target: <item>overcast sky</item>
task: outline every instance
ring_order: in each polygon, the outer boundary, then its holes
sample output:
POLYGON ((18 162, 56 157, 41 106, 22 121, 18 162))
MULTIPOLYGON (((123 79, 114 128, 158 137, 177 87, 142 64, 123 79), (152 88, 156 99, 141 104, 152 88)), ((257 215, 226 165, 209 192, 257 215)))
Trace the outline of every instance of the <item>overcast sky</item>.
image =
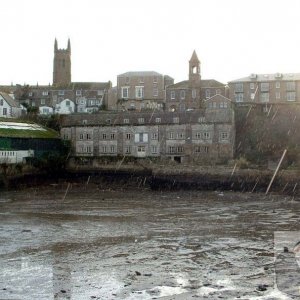
POLYGON ((247 76, 251 73, 300 72, 300 0, 254 0, 248 1, 234 0, 110 0, 1 0, 1 31, 0 84, 20 83, 35 84, 45 84, 52 83, 53 53, 55 36, 58 41, 58 48, 67 47, 67 39, 71 38, 72 54, 72 81, 112 81, 115 85, 117 75, 129 71, 155 71, 172 76, 176 82, 187 79, 188 73, 188 62, 195 48, 201 63, 201 74, 203 79, 215 79, 225 83, 238 78, 247 76))

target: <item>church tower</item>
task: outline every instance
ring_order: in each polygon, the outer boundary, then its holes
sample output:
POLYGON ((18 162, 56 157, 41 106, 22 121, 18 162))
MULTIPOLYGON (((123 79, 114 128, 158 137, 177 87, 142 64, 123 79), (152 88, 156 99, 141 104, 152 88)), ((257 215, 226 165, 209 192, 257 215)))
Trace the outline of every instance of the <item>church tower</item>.
POLYGON ((190 60, 189 63, 189 81, 191 85, 199 85, 201 80, 200 67, 200 62, 195 51, 196 50, 194 50, 190 60))
POLYGON ((71 48, 70 39, 68 39, 68 44, 67 49, 58 49, 58 46, 57 41, 55 38, 54 47, 54 52, 53 73, 53 85, 56 86, 65 86, 70 84, 71 82, 71 48))

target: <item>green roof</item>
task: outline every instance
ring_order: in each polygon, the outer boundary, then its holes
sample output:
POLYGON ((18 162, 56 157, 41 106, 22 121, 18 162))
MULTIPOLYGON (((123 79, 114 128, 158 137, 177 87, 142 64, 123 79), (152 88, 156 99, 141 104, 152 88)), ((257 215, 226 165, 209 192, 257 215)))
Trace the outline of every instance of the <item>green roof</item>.
POLYGON ((14 122, 2 121, 0 119, 0 138, 3 137, 24 138, 43 138, 48 139, 55 138, 59 138, 59 133, 51 129, 43 127, 37 124, 33 123, 14 122))

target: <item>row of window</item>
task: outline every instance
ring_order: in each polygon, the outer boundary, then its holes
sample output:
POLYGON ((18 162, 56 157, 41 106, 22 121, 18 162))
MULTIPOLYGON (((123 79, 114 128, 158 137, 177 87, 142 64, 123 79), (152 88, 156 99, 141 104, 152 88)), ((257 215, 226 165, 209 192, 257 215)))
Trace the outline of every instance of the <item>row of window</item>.
MULTIPOLYGON (((261 92, 265 92, 269 91, 270 87, 270 83, 269 82, 265 82, 257 83, 251 82, 250 85, 250 89, 253 90, 257 90, 260 84, 260 90, 261 92)), ((292 81, 288 81, 290 82, 285 82, 286 90, 289 91, 294 91, 296 88, 296 82, 292 81)), ((236 83, 235 86, 235 92, 243 92, 244 88, 244 83, 236 83)), ((282 82, 276 81, 275 83, 275 87, 278 89, 282 86, 280 85, 284 83, 282 82)))
MULTIPOLYGON (((117 148, 114 144, 110 146, 101 146, 99 150, 100 155, 101 154, 116 154, 117 152, 117 148)), ((167 154, 183 154, 184 152, 184 146, 179 145, 181 146, 168 146, 167 149, 167 154)), ((209 146, 194 146, 194 153, 209 153, 209 146)), ((90 146, 81 146, 77 149, 79 153, 92 153, 92 147, 90 146)), ((146 146, 142 145, 136 147, 136 149, 138 153, 145 153, 146 151, 146 146)), ((151 154, 158 154, 158 146, 154 145, 151 145, 150 150, 151 154)), ((124 153, 127 154, 132 154, 132 146, 125 146, 124 149, 124 153)))
MULTIPOLYGON (((135 98, 138 99, 143 99, 144 97, 144 86, 136 86, 135 89, 135 98)), ((122 87, 121 90, 121 97, 124 99, 128 99, 129 97, 129 91, 130 87, 122 87)), ((158 97, 159 93, 158 88, 154 88, 153 91, 153 97, 158 97)))
POLYGON ((212 108, 215 109, 219 108, 222 109, 226 109, 228 108, 228 104, 225 100, 224 102, 218 102, 220 103, 214 102, 209 102, 208 104, 208 108, 212 108))
MULTIPOLYGON (((56 91, 42 91, 42 96, 49 96, 51 92, 53 93, 56 91)), ((64 90, 58 90, 57 93, 60 96, 64 96, 66 91, 64 90)), ((76 90, 76 96, 81 96, 83 94, 82 91, 83 90, 76 90)), ((97 90, 97 95, 100 96, 104 94, 104 91, 102 90, 97 90)), ((28 95, 29 97, 33 97, 34 96, 34 92, 29 92, 28 95)))
MULTIPOLYGON (((158 82, 158 78, 157 76, 153 76, 153 83, 157 84, 156 83, 158 82)), ((130 83, 130 77, 125 77, 125 83, 128 84, 130 83)), ((139 78, 139 83, 144 83, 144 77, 142 76, 140 77, 139 78)))
POLYGON ((0 153, 2 157, 10 157, 15 156, 15 152, 13 151, 1 151, 0 153))
MULTIPOLYGON (((209 89, 205 90, 205 96, 207 100, 209 98, 216 94, 221 94, 221 90, 219 89, 216 90, 216 93, 214 90, 209 89)), ((180 99, 183 100, 186 98, 186 92, 185 90, 181 90, 179 96, 180 99)), ((176 100, 176 93, 175 91, 171 91, 170 96, 171 100, 176 100)), ((192 91, 192 99, 196 99, 197 95, 197 91, 198 90, 194 89, 192 91)))
MULTIPOLYGON (((148 142, 148 133, 137 133, 133 134, 129 133, 125 133, 124 135, 124 139, 127 140, 131 140, 134 135, 135 141, 136 142, 148 142)), ((207 140, 212 138, 212 132, 206 131, 199 132, 201 131, 193 133, 193 139, 196 139, 207 140)), ((174 139, 178 140, 187 138, 186 137, 185 132, 178 132, 176 133, 172 132, 168 132, 167 137, 167 139, 173 140, 174 139)), ((117 133, 104 133, 99 137, 103 140, 116 140, 117 135, 115 134, 117 133)), ((92 138, 92 134, 90 133, 82 133, 80 134, 79 135, 79 140, 91 140, 92 138)), ((228 140, 229 138, 229 133, 227 132, 220 132, 219 135, 219 140, 228 140)), ((157 132, 153 132, 150 136, 151 140, 158 140, 159 136, 157 132)))
MULTIPOLYGON (((259 94, 259 98, 261 102, 269 102, 270 98, 270 93, 266 92, 259 94)), ((289 101, 296 101, 296 92, 286 92, 286 100, 289 101)), ((236 93, 235 96, 235 101, 238 102, 243 102, 244 100, 244 94, 242 93, 236 93)), ((282 99, 283 100, 282 96, 280 92, 275 92, 275 98, 278 100, 282 99)), ((251 93, 250 96, 251 101, 255 100, 256 94, 257 93, 251 93)))

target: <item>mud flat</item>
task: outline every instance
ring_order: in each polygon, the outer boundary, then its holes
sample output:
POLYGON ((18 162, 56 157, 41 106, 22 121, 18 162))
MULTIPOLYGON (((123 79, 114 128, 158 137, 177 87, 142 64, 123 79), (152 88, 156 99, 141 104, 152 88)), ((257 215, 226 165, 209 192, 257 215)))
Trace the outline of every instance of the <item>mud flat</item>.
POLYGON ((158 299, 289 299, 282 290, 276 289, 274 235, 278 231, 300 231, 300 202, 298 197, 233 192, 183 190, 179 191, 153 191, 143 186, 127 189, 116 189, 103 185, 85 181, 70 184, 66 182, 11 191, 1 191, 0 199, 0 299, 44 300, 49 299, 105 299, 109 300, 158 299))

